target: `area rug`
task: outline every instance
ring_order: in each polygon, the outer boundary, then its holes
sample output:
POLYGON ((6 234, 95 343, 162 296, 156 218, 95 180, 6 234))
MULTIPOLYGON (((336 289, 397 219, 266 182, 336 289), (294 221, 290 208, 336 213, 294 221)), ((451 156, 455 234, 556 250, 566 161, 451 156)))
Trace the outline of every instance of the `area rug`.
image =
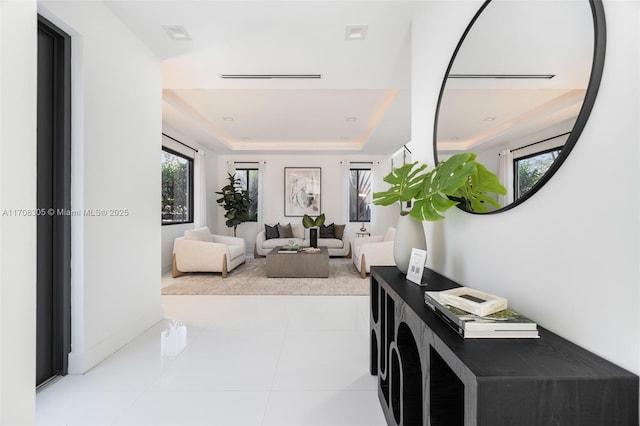
POLYGON ((246 262, 229 273, 226 279, 222 279, 221 274, 211 273, 189 273, 177 278, 172 278, 170 274, 163 276, 162 295, 368 295, 370 286, 369 279, 362 279, 349 258, 330 258, 330 278, 266 278, 266 258, 249 258, 246 262))

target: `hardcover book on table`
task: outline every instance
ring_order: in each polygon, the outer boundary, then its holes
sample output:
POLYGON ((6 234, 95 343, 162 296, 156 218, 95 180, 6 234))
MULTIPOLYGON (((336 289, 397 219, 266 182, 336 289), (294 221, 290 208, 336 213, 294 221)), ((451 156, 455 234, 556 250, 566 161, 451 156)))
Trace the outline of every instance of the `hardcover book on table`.
POLYGON ((473 314, 484 316, 507 309, 508 303, 506 299, 491 294, 467 287, 460 287, 440 292, 440 300, 442 304, 453 306, 473 314))
POLYGON ((430 308, 442 319, 460 335, 465 338, 538 338, 539 336, 536 323, 513 310, 507 309, 485 316, 479 316, 442 302, 441 303, 439 292, 425 292, 424 296, 426 305, 430 308))

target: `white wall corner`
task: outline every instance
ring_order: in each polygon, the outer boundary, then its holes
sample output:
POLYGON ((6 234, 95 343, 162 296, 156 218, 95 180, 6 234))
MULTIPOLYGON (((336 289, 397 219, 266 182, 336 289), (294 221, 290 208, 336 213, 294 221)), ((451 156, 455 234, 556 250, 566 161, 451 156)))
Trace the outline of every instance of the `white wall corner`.
POLYGON ((85 351, 79 350, 73 350, 69 355, 68 374, 84 374, 127 344, 163 319, 163 312, 162 308, 156 308, 143 315, 136 320, 122 327, 95 346, 85 351))

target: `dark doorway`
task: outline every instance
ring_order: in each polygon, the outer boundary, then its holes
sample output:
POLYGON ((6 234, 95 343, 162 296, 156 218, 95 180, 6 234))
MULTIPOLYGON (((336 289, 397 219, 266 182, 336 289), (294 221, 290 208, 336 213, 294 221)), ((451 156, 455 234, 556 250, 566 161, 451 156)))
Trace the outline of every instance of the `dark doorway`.
POLYGON ((70 309, 71 209, 70 196, 71 170, 71 109, 70 105, 71 89, 71 49, 70 37, 46 19, 39 16, 38 25, 37 160, 37 294, 36 386, 40 386, 56 376, 67 374, 68 354, 71 348, 70 338, 71 334, 70 309))

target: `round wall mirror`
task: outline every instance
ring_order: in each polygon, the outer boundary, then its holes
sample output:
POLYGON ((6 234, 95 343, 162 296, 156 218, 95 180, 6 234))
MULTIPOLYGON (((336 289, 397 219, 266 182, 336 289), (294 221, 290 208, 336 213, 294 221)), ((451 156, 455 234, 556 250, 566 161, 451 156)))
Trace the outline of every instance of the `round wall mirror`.
POLYGON ((601 0, 556 1, 538 1, 488 0, 482 6, 465 31, 450 61, 440 93, 434 128, 434 157, 438 163, 457 153, 470 151, 477 154, 478 160, 499 176, 508 193, 497 200, 503 208, 488 213, 503 211, 521 203, 542 187, 562 164, 580 136, 594 103, 600 82, 605 57, 605 22, 601 0))

